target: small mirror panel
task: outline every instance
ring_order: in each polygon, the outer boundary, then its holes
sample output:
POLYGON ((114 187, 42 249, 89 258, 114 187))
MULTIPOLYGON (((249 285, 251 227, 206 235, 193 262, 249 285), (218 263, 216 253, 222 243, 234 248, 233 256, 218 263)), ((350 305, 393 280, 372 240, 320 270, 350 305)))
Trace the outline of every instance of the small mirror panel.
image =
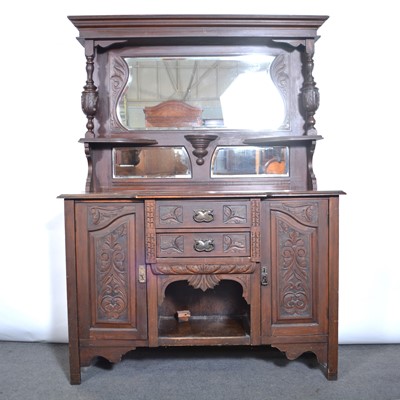
POLYGON ((228 146, 224 147, 217 147, 212 157, 211 174, 211 178, 244 177, 280 177, 289 175, 289 149, 285 146, 257 147, 244 146, 228 146))
POLYGON ((127 178, 131 179, 144 178, 192 178, 190 159, 187 152, 184 147, 152 147, 148 148, 138 147, 113 148, 113 174, 114 178, 127 178))
POLYGON ((123 126, 129 129, 143 129, 188 128, 194 129, 209 128, 252 129, 265 129, 270 130, 283 129, 287 122, 285 100, 274 81, 278 81, 283 88, 287 83, 282 81, 287 75, 281 67, 287 65, 279 60, 284 55, 278 56, 254 54, 252 55, 217 57, 212 56, 194 57, 156 57, 124 58, 129 70, 128 82, 119 100, 117 113, 123 126))

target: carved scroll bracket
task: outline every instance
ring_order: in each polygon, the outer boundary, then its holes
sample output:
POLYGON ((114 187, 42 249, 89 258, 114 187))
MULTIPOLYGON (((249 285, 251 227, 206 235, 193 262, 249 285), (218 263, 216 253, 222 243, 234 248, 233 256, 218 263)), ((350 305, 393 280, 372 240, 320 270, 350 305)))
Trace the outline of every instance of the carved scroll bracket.
POLYGON ((91 192, 93 188, 92 185, 93 165, 93 163, 91 155, 90 147, 88 143, 85 143, 84 146, 86 159, 87 159, 88 168, 88 172, 87 174, 85 190, 88 192, 91 192))
POLYGON ((86 69, 87 75, 86 85, 84 86, 84 90, 81 97, 81 103, 82 109, 87 118, 88 121, 86 125, 87 131, 85 135, 86 138, 90 137, 94 137, 94 125, 93 120, 97 110, 98 94, 97 88, 94 83, 93 77, 94 67, 94 42, 89 40, 85 42, 86 69))

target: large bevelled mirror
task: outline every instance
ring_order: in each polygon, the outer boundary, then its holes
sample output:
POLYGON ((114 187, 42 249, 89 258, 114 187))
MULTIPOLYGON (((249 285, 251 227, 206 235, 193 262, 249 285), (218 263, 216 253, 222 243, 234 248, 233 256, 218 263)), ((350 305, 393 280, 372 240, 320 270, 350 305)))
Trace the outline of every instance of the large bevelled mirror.
POLYGON ((212 56, 190 57, 141 57, 137 58, 129 57, 124 58, 129 70, 128 81, 119 99, 117 112, 121 123, 126 129, 146 129, 185 128, 200 129, 205 128, 260 129, 274 130, 287 128, 288 122, 287 96, 288 84, 286 70, 285 54, 276 55, 251 54, 253 55, 216 57, 212 56))

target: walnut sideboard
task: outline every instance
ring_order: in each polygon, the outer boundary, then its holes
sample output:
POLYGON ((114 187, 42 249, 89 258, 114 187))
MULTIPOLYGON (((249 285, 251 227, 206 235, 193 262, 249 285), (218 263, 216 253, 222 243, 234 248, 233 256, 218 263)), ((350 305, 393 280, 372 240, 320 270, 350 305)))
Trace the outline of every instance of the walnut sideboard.
POLYGON ((277 347, 291 360, 308 351, 315 354, 328 379, 336 379, 338 359, 338 213, 340 191, 318 191, 312 163, 316 142, 323 138, 317 134, 314 116, 319 104, 319 93, 312 74, 314 48, 318 29, 328 17, 322 16, 82 16, 68 17, 79 31, 78 39, 85 48, 87 80, 82 95, 82 109, 87 117, 86 132, 81 140, 88 162, 88 175, 84 194, 60 194, 65 201, 65 213, 70 364, 70 380, 73 385, 81 383, 81 367, 86 366, 98 355, 116 363, 126 353, 139 347, 237 345, 277 347))

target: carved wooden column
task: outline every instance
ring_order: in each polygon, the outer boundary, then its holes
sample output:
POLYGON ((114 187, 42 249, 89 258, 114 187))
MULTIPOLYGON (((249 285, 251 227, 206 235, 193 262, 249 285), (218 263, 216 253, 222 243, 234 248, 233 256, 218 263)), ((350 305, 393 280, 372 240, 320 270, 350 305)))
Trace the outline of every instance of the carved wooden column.
MULTIPOLYGON (((94 43, 91 39, 85 42, 85 50, 87 79, 81 97, 81 106, 83 111, 86 116, 88 121, 86 125, 87 130, 85 134, 85 138, 95 138, 93 120, 97 110, 98 94, 97 88, 93 81, 94 63, 94 43)), ((86 182, 85 190, 90 193, 93 190, 92 183, 92 172, 93 166, 90 147, 88 143, 84 143, 86 156, 88 164, 88 172, 86 182)))
POLYGON ((306 119, 305 128, 307 134, 316 134, 315 126, 315 122, 314 115, 319 106, 319 91, 314 80, 312 73, 314 66, 313 56, 314 54, 314 39, 307 39, 305 42, 305 49, 303 63, 304 84, 301 93, 302 104, 304 108, 305 114, 306 119))
POLYGON ((97 108, 98 94, 97 88, 94 83, 93 77, 94 67, 94 42, 90 40, 85 42, 86 69, 87 75, 86 85, 84 86, 84 90, 81 97, 81 105, 83 111, 87 117, 88 121, 86 125, 87 131, 84 137, 94 137, 94 133, 93 131, 94 127, 93 120, 96 113, 97 108))

